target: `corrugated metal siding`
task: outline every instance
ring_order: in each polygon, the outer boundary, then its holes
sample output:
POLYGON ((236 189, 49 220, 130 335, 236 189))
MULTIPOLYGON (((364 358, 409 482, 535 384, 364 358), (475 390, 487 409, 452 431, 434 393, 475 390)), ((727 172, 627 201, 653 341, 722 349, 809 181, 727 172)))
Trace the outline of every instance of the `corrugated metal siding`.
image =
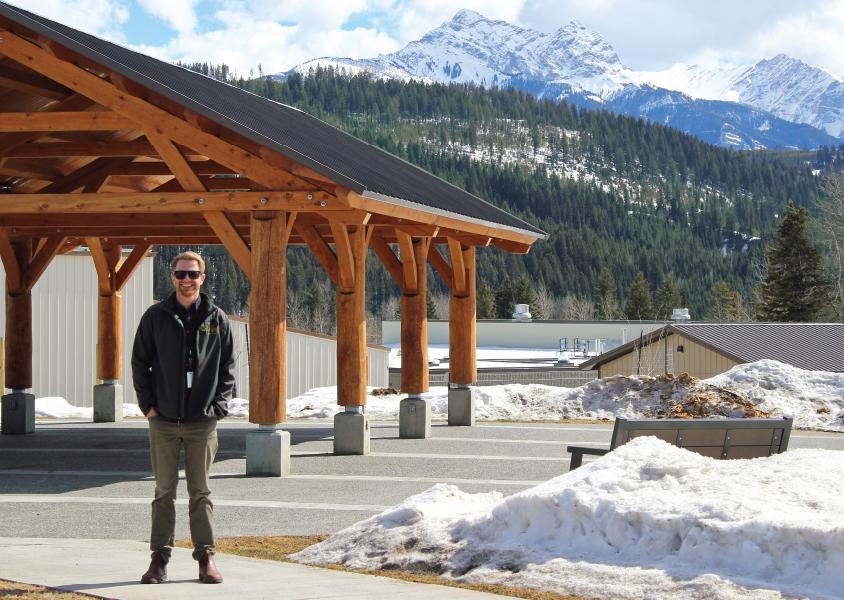
POLYGON ((638 374, 656 376, 666 371, 675 374, 686 373, 702 379, 712 377, 730 369, 738 363, 718 353, 713 351, 685 336, 672 334, 666 338, 646 345, 642 352, 640 365, 638 351, 634 349, 600 366, 599 371, 601 378, 616 375, 636 375, 638 366, 638 374), (683 351, 679 352, 678 347, 683 345, 683 351))
MULTIPOLYGON (((288 330, 286 338, 287 342, 287 397, 292 398, 300 395, 312 388, 332 386, 336 385, 336 342, 335 338, 288 330)), ((231 321, 237 356, 235 371, 236 375, 237 395, 243 398, 249 398, 248 322, 233 318, 231 321)), ((368 346, 368 387, 388 387, 388 375, 389 349, 375 346, 368 346)))
POLYGON ((715 376, 724 372, 735 366, 737 362, 710 349, 683 335, 677 335, 674 347, 675 353, 674 357, 675 373, 688 373, 693 376, 703 379, 715 376), (683 352, 677 352, 678 345, 683 345, 683 352))
MULTIPOLYGON (((92 406, 96 372, 98 282, 93 262, 87 253, 75 253, 56 257, 33 288, 33 392, 37 397, 62 396, 75 406, 92 406)), ((122 291, 123 366, 124 402, 132 403, 136 402, 131 383, 131 352, 135 331, 143 313, 152 302, 152 260, 145 259, 122 291)), ((5 307, 5 274, 0 278, 1 304, 5 307)), ((5 336, 5 319, 0 319, 0 335, 5 336)))

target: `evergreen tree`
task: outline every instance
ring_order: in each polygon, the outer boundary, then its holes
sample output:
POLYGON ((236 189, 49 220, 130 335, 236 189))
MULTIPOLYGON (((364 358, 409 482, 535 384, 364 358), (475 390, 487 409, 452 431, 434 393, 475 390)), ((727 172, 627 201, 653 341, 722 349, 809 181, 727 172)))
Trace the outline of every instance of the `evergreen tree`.
POLYGON ((522 275, 517 282, 513 292, 514 304, 527 304, 534 318, 541 319, 542 317, 541 312, 536 302, 536 297, 527 275, 522 275))
POLYGON ((477 319, 491 319, 495 318, 495 299, 489 285, 486 280, 483 280, 477 293, 477 319))
POLYGON ((436 305, 433 301, 432 297, 432 293, 430 287, 426 287, 426 291, 427 319, 435 320, 439 318, 436 305))
POLYGON ((625 308, 625 313, 627 318, 633 320, 647 320, 652 318, 654 313, 653 303, 649 285, 645 277, 643 272, 639 271, 636 275, 630 287, 625 308))
POLYGON ((681 307, 682 303, 682 299, 673 276, 669 275, 662 282, 656 291, 654 297, 654 318, 658 320, 670 320, 672 313, 672 309, 681 307))
POLYGON ((739 320, 738 306, 740 299, 738 294, 730 285, 723 281, 719 280, 713 284, 711 291, 707 310, 705 314, 705 318, 710 321, 721 322, 734 322, 739 320))
POLYGON ((612 320, 622 317, 619 303, 616 284, 611 272, 608 267, 603 267, 599 273, 597 283, 598 293, 595 301, 597 313, 597 318, 603 320, 612 320))
POLYGON ((501 285, 495 295, 495 317, 498 319, 511 319, 514 308, 514 296, 512 287, 509 278, 505 277, 501 285))
POLYGON ((764 320, 790 322, 814 322, 829 302, 829 285, 824 275, 821 254, 809 241, 806 235, 807 210, 789 203, 784 216, 767 249, 768 263, 768 274, 760 289, 761 303, 759 309, 759 317, 764 320))

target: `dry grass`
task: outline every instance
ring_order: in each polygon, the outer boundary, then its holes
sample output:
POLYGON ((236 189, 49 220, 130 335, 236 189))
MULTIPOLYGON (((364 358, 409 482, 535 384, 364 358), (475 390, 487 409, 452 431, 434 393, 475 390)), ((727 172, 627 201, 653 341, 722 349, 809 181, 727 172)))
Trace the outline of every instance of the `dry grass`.
POLYGON ((97 597, 75 592, 67 592, 38 585, 34 585, 16 582, 0 579, 0 598, 10 598, 25 600, 89 600, 97 597))
MULTIPOLYGON (((239 537, 216 539, 216 547, 218 552, 263 559, 289 562, 289 556, 327 538, 329 536, 268 536, 264 537, 239 537)), ((584 600, 580 597, 522 588, 514 588, 501 585, 460 583, 437 575, 391 570, 374 570, 360 571, 337 565, 320 565, 325 568, 385 577, 419 583, 449 586, 532 600, 584 600)), ((178 541, 176 546, 187 548, 192 547, 189 541, 178 541)))

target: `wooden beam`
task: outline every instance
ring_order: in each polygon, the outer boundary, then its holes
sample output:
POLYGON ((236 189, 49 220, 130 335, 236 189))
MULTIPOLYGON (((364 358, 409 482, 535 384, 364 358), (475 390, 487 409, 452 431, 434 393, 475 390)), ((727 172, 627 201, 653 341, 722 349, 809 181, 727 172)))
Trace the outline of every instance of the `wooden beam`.
POLYGON ((205 219, 214 231, 247 278, 252 279, 252 261, 251 250, 225 213, 221 211, 209 211, 202 213, 205 219))
POLYGON ((53 236, 46 239, 45 243, 38 248, 28 267, 27 272, 26 281, 23 287, 27 292, 31 291, 34 286, 40 277, 49 265, 52 260, 59 252, 64 244, 65 240, 63 236, 53 236))
POLYGON ((334 239, 335 250, 338 266, 338 277, 339 275, 338 289, 350 290, 355 288, 355 258, 353 253, 347 226, 345 224, 329 221, 329 225, 331 229, 334 239))
POLYGON ((294 228, 304 240, 309 248, 335 285, 339 285, 338 262, 337 257, 328 244, 313 225, 305 225, 299 224, 294 228))
POLYGON ((98 277, 98 285, 100 295, 105 295, 114 291, 115 286, 112 277, 112 272, 109 268, 109 263, 104 249, 100 239, 92 237, 86 239, 86 243, 90 251, 98 277))
MULTIPOLYGON (((143 162, 133 162, 126 166, 115 170, 110 174, 115 175, 136 175, 140 176, 161 175, 170 175, 172 172, 166 163, 155 161, 147 161, 143 162)), ((231 169, 210 160, 190 160, 188 163, 192 171, 200 176, 209 175, 234 174, 231 169)))
POLYGON ((466 289, 464 295, 458 296, 456 292, 452 291, 449 307, 449 383, 464 385, 475 383, 477 378, 476 357, 476 283, 475 248, 471 246, 462 253, 466 272, 466 289))
POLYGON ((413 253, 407 257, 403 256, 404 264, 412 260, 415 264, 416 281, 413 286, 405 290, 401 297, 401 391, 410 394, 420 394, 428 391, 429 384, 427 318, 427 272, 426 265, 430 238, 415 238, 413 242, 413 253))
POLYGON ((365 227, 359 226, 354 232, 348 233, 347 238, 349 245, 348 258, 352 260, 352 287, 348 288, 338 285, 336 297, 337 332, 337 402, 342 406, 363 406, 366 402, 367 366, 365 299, 365 263, 367 255, 365 227))
POLYGON ((206 191, 206 187, 193 170, 183 155, 169 138, 156 132, 146 130, 145 134, 148 139, 156 149, 164 161, 169 167, 182 187, 184 191, 206 191))
POLYGON ((276 424, 286 420, 286 247, 283 239, 286 226, 286 217, 284 213, 252 213, 251 236, 253 243, 251 272, 254 276, 251 287, 249 324, 251 332, 249 393, 250 397, 249 421, 256 424, 276 424))
MULTIPOLYGON (((89 99, 79 94, 75 94, 44 109, 43 113, 83 110, 95 104, 89 99)), ((28 132, 26 133, 4 134, 0 135, 0 156, 7 156, 7 152, 20 145, 28 142, 41 136, 40 132, 34 133, 28 132)))
POLYGON ((145 129, 152 128, 179 143, 190 147, 250 178, 270 188, 289 186, 291 179, 302 181, 292 175, 280 173, 278 169, 266 163, 263 159, 203 131, 180 118, 144 100, 117 89, 113 84, 66 61, 8 31, 0 31, 0 52, 15 61, 58 82, 108 108, 144 125, 145 129))
POLYGON ((415 293, 418 279, 413 240, 409 235, 400 230, 396 230, 396 234, 399 244, 403 276, 402 289, 406 292, 415 293))
POLYGON ((139 192, 82 194, 11 194, 4 196, 0 208, 0 214, 25 213, 58 213, 149 212, 199 212, 229 210, 266 210, 330 212, 334 208, 343 208, 324 192, 296 191, 276 192, 177 192, 160 194, 139 192))
POLYGON ((432 246, 429 251, 428 258, 430 263, 440 276, 444 283, 451 289, 453 288, 453 274, 451 266, 448 263, 443 257, 436 246, 432 246))
POLYGON ((148 252, 152 244, 138 244, 133 249, 129 255, 120 265, 115 278, 115 290, 120 292, 131 276, 137 269, 148 252))
MULTIPOLYGON (((139 156, 154 157, 159 157, 159 152, 153 145, 146 141, 125 141, 92 140, 79 142, 35 142, 16 146, 6 151, 5 156, 15 158, 59 158, 82 157, 135 157, 139 156)), ((202 155, 192 154, 187 155, 199 159, 202 155)))
POLYGON ((117 113, 101 111, 92 111, 88 112, 8 112, 0 113, 0 131, 7 132, 41 132, 64 131, 112 131, 138 128, 137 123, 117 113))
POLYGON ((103 381, 122 379, 122 297, 119 291, 114 290, 106 294, 101 293, 98 298, 98 320, 97 335, 98 339, 97 366, 96 370, 97 378, 103 381))
POLYGON ((378 233, 374 233, 370 241, 370 246, 379 258, 386 269, 400 288, 403 288, 404 279, 402 267, 402 264, 390 247, 378 233))
POLYGON ((89 183, 92 178, 96 178, 107 172, 113 167, 130 162, 132 158, 98 158, 55 181, 39 191, 39 194, 66 194, 85 186, 89 183))
POLYGON ((11 243, 6 229, 0 229, 0 254, 6 275, 6 285, 7 289, 13 289, 17 290, 22 288, 22 270, 17 258, 16 251, 11 243))
POLYGON ((532 246, 529 244, 522 242, 500 239, 495 239, 491 241, 493 245, 509 253, 518 254, 528 254, 532 246))
POLYGON ((0 87, 4 87, 14 89, 26 93, 57 100, 61 100, 67 97, 71 91, 49 79, 31 71, 25 71, 18 69, 12 68, 6 64, 0 64, 0 87))
POLYGON ((449 253, 451 261, 453 280, 452 290, 456 295, 461 296, 465 295, 466 291, 466 275, 462 244, 458 241, 449 237, 448 242, 449 253))

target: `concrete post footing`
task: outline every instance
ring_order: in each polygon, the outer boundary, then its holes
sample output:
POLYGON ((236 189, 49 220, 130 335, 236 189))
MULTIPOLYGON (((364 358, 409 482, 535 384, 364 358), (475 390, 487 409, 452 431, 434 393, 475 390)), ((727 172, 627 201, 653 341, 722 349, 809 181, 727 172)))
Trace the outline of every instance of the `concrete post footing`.
POLYGON ((337 413, 334 418, 334 454, 341 455, 364 455, 370 453, 370 433, 368 421, 365 414, 361 412, 352 412, 348 411, 337 413))
POLYGON ((289 432, 280 429, 280 425, 259 425, 257 430, 248 431, 246 438, 246 474, 256 476, 269 476, 278 477, 290 474, 291 466, 291 437, 289 432))
POLYGON ((475 397, 472 389, 467 386, 450 386, 448 390, 448 426, 475 426, 475 397))
POLYGON ((35 430, 35 395, 21 391, 13 391, 13 393, 2 395, 2 412, 0 412, 0 433, 5 434, 20 434, 33 433, 35 430))
POLYGON ((107 382, 99 385, 95 385, 93 389, 93 420, 95 423, 114 422, 121 422, 123 419, 123 385, 107 382))
POLYGON ((426 439, 431 437, 431 400, 424 400, 417 395, 409 395, 408 397, 400 401, 399 426, 399 437, 409 439, 426 439))

